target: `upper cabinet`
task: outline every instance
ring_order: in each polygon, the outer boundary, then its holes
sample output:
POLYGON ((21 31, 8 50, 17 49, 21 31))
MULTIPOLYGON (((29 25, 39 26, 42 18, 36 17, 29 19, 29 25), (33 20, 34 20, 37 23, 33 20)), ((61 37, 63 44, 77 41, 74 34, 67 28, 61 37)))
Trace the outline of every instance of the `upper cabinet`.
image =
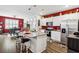
POLYGON ((54 17, 53 20, 53 26, 60 26, 62 18, 58 16, 56 17, 54 17))
POLYGON ((59 16, 53 17, 53 26, 61 26, 59 25, 63 22, 66 22, 66 20, 70 20, 70 22, 74 22, 74 19, 77 20, 79 19, 79 13, 74 13, 72 14, 67 14, 59 16))

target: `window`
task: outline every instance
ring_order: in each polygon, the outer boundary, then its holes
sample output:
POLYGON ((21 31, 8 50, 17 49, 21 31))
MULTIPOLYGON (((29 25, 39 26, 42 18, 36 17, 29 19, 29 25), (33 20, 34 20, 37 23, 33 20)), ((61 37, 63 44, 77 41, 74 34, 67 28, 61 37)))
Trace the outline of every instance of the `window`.
POLYGON ((18 28, 18 20, 8 19, 6 19, 5 22, 5 29, 9 29, 18 28))

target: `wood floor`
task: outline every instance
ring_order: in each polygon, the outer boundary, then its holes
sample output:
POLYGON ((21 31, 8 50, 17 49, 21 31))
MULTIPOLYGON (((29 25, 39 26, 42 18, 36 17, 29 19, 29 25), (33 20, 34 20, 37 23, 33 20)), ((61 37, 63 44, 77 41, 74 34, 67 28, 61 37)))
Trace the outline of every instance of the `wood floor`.
POLYGON ((47 49, 42 53, 67 53, 67 46, 61 44, 56 42, 51 42, 53 43, 48 42, 47 45, 47 49))

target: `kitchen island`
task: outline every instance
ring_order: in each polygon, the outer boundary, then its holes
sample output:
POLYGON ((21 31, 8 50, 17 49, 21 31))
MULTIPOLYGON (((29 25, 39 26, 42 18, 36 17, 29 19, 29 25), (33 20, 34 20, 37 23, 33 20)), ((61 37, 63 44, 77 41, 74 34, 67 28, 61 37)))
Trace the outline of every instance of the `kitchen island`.
POLYGON ((26 39, 27 38, 30 38, 30 50, 34 53, 40 53, 44 51, 45 49, 46 51, 47 43, 47 34, 43 32, 39 31, 40 32, 31 32, 31 34, 25 34, 26 39))
POLYGON ((70 34, 67 38, 67 42, 68 52, 70 53, 74 53, 79 52, 79 37, 76 36, 71 34, 71 36, 70 34))

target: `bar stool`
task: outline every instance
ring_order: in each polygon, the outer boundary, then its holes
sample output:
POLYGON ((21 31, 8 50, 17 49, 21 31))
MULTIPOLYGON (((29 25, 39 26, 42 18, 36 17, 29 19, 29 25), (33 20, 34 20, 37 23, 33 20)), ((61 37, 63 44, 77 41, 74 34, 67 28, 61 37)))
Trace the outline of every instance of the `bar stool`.
POLYGON ((17 36, 16 39, 16 52, 20 52, 21 50, 21 38, 23 38, 23 36, 17 36))
POLYGON ((23 52, 23 50, 26 50, 24 51, 28 53, 28 49, 30 48, 30 39, 28 38, 21 38, 21 52, 23 52), (23 48, 24 48, 24 49, 23 49, 23 48))

